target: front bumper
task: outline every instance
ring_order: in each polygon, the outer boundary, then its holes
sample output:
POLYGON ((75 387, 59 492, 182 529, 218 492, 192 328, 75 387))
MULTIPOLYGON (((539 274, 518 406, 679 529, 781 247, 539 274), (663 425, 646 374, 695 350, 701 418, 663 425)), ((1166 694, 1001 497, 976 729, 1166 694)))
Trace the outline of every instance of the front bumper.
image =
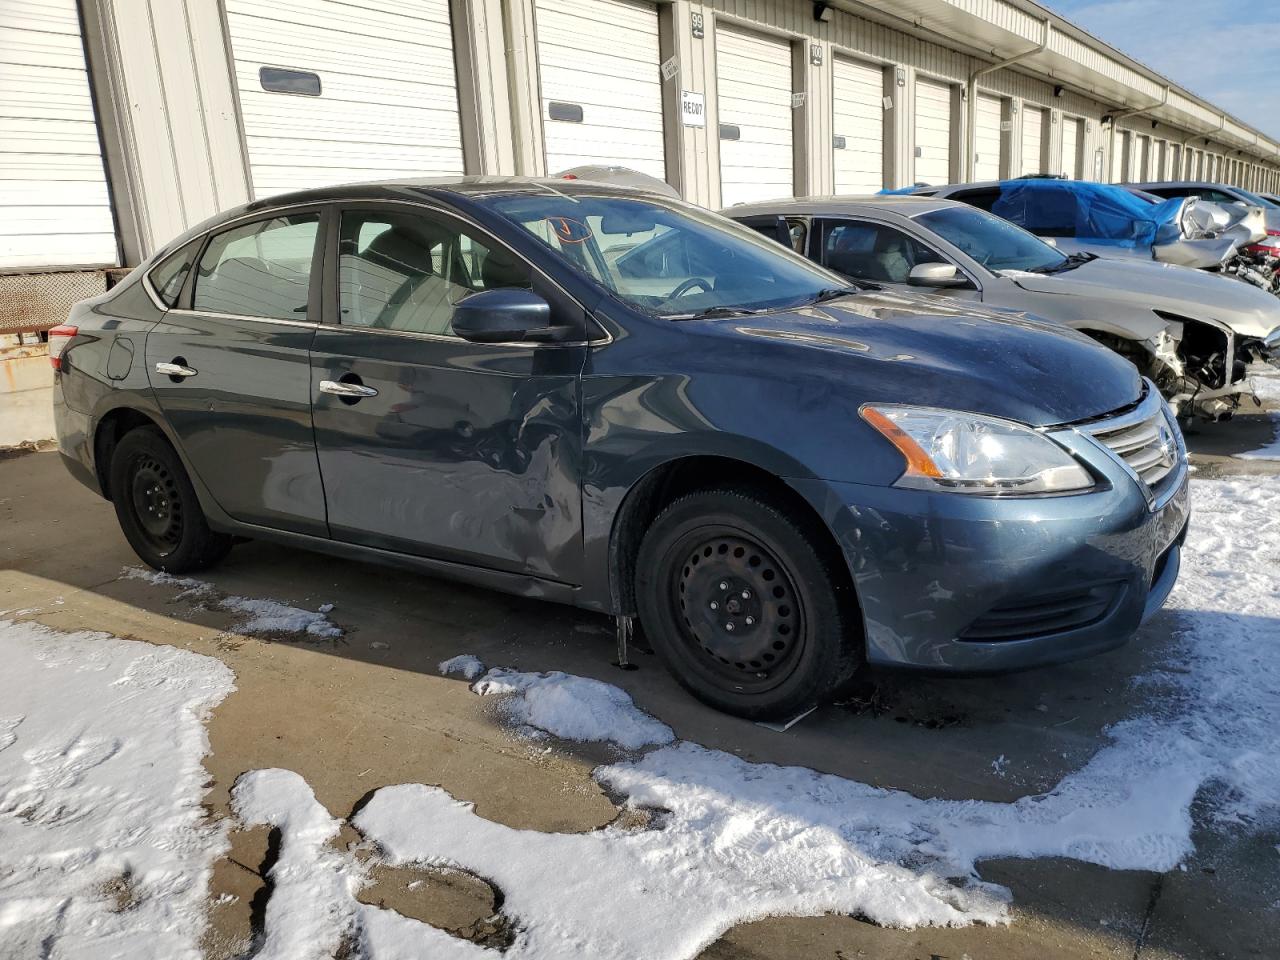
POLYGON ((1190 520, 1185 462, 1158 502, 1152 503, 1141 484, 1118 462, 1104 456, 1089 456, 1090 465, 1106 479, 1094 490, 1082 495, 1001 500, 815 480, 792 480, 792 485, 818 509, 837 538, 852 574, 864 615, 867 657, 870 663, 964 673, 1003 672, 1068 661, 1119 647, 1162 606, 1178 576, 1181 546, 1190 520))

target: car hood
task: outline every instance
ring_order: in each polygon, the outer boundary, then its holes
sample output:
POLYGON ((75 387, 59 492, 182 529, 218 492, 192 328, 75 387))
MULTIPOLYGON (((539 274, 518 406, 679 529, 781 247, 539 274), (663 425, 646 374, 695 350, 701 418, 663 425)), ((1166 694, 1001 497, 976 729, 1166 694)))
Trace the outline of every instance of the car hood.
POLYGON ((965 302, 881 292, 867 292, 812 306, 722 321, 741 337, 815 350, 822 356, 800 371, 852 384, 867 401, 908 403, 971 411, 1042 426, 1072 422, 1106 414, 1135 402, 1141 395, 1141 378, 1132 364, 1085 336, 1065 327, 1012 311, 992 310, 965 302))
POLYGON ((1023 289, 1038 293, 1085 296, 1198 319, 1214 319, 1227 325, 1239 335, 1262 338, 1280 326, 1280 299, 1245 282, 1188 268, 1146 261, 1100 258, 1059 274, 1042 274, 1007 271, 1001 273, 1023 289))

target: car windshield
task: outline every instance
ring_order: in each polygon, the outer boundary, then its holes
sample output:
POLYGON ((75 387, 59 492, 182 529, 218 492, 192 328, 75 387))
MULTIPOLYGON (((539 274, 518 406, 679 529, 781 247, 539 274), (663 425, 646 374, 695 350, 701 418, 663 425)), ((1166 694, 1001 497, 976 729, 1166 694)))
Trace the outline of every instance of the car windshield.
POLYGON ((1236 188, 1236 192, 1247 199, 1252 204, 1266 208, 1275 208, 1277 205, 1271 201, 1251 192, 1240 188, 1236 188))
POLYGON ((1071 262, 1062 253, 1029 232, 992 214, 969 206, 949 206, 918 216, 915 221, 927 227, 993 272, 1007 270, 1035 272, 1052 272, 1063 268, 1071 262))
POLYGON ((538 238, 574 269, 607 288, 624 301, 653 315, 675 318, 763 311, 814 302, 848 283, 764 236, 709 212, 667 205, 662 199, 549 193, 545 195, 497 196, 481 202, 538 238))

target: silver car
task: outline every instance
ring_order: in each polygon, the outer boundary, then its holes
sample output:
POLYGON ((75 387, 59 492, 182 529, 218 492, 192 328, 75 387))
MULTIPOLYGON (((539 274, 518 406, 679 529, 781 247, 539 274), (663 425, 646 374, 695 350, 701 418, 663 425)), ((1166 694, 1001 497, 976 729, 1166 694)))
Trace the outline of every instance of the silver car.
POLYGON ((1148 261, 1100 259, 1089 253, 1066 254, 1025 230, 980 209, 956 201, 893 195, 861 198, 811 198, 738 205, 721 212, 772 237, 849 278, 905 292, 939 294, 1038 315, 1086 332, 1131 360, 1158 384, 1180 416, 1220 419, 1230 416, 1245 398, 1253 399, 1247 365, 1263 360, 1280 366, 1280 300, 1254 287, 1201 271, 1148 261))

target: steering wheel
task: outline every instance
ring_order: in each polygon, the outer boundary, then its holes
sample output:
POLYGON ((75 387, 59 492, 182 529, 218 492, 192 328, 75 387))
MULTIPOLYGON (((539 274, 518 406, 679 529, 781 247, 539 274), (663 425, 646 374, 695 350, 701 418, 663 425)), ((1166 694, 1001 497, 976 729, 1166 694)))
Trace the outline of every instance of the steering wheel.
POLYGON ((700 277, 692 277, 679 284, 667 297, 667 299, 673 299, 687 293, 695 287, 701 287, 703 291, 708 293, 713 292, 713 285, 707 280, 700 277))

